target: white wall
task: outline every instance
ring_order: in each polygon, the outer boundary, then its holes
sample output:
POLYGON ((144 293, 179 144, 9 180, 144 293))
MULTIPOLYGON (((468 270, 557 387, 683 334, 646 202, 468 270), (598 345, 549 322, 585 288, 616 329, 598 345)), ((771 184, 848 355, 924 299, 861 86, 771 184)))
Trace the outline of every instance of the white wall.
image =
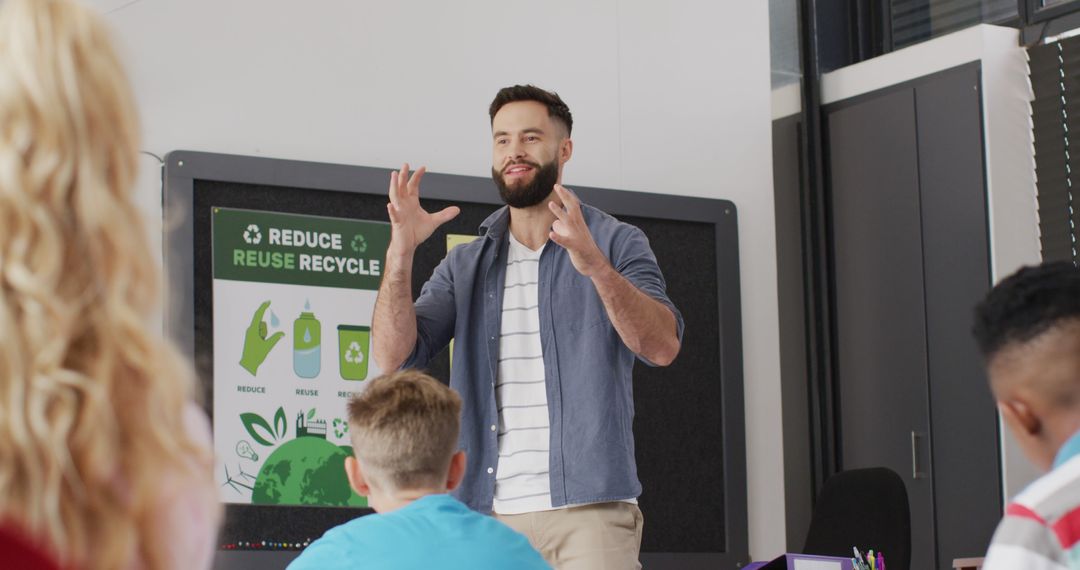
MULTIPOLYGON (((781 431, 775 411, 780 407, 774 227, 771 167, 768 3, 743 1, 734 12, 729 3, 708 1, 556 0, 540 3, 483 0, 371 2, 338 0, 94 0, 117 30, 126 54, 144 122, 145 148, 157 154, 183 149, 384 167, 407 162, 441 172, 487 177, 490 165, 490 135, 486 107, 499 87, 526 81, 559 91, 575 115, 575 154, 566 171, 566 184, 732 199, 738 209, 743 308, 751 555, 760 559, 784 551, 781 431)), ((139 195, 148 210, 160 220, 160 195, 152 158, 139 195)))

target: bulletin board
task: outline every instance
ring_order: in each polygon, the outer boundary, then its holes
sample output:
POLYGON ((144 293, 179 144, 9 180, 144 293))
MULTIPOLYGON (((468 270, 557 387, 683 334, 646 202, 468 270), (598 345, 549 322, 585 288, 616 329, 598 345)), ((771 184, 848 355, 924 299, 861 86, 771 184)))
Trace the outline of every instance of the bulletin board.
MULTIPOLYGON (((167 329, 194 363, 205 406, 215 425, 215 467, 226 515, 219 546, 232 567, 282 567, 329 528, 371 512, 364 498, 342 489, 343 473, 337 472, 349 437, 343 426, 344 405, 353 387, 380 372, 368 356, 370 315, 389 232, 386 199, 390 169, 180 151, 166 155, 164 170, 164 252, 168 288, 167 329), (298 487, 291 474, 305 472, 307 485, 298 487)), ((667 282, 668 294, 684 316, 686 326, 681 354, 669 368, 651 368, 637 362, 634 369, 635 441, 638 474, 644 489, 639 501, 645 520, 641 559, 647 568, 736 568, 748 561, 741 323, 736 208, 730 201, 570 186, 584 201, 644 230, 667 282)), ((422 203, 429 211, 456 204, 462 212, 417 249, 413 275, 414 297, 446 252, 447 235, 475 235, 481 222, 502 205, 491 179, 430 172, 421 187, 422 203)), ((449 381, 449 358, 446 350, 428 368, 435 377, 449 381)))

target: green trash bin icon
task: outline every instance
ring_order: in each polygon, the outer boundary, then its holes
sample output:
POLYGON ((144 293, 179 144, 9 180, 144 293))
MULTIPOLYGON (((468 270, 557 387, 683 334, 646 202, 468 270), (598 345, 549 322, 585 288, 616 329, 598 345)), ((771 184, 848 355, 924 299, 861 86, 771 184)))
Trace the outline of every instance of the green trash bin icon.
POLYGON ((367 377, 368 369, 370 327, 354 325, 338 325, 339 347, 339 366, 341 377, 346 380, 361 381, 367 377))

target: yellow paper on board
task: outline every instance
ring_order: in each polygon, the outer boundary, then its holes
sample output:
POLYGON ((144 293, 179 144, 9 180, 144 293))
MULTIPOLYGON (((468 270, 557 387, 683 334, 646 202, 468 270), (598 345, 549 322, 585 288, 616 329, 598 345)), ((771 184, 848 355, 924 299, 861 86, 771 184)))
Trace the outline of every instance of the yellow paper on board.
POLYGON ((464 244, 472 242, 480 236, 475 235, 455 234, 447 234, 446 239, 447 253, 455 247, 464 244))

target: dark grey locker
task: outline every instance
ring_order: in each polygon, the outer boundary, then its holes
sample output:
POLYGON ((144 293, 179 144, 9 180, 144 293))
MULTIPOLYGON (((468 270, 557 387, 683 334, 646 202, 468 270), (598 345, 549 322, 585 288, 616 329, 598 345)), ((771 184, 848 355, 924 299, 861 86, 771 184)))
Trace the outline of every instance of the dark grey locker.
POLYGON ((923 230, 933 470, 939 568, 951 568, 952 559, 983 555, 1001 514, 997 413, 977 348, 970 331, 974 305, 989 291, 990 281, 986 195, 984 179, 978 67, 970 66, 934 77, 915 86, 923 230))
POLYGON ((908 89, 881 95, 830 112, 828 127, 835 304, 837 406, 839 417, 839 455, 843 470, 880 466, 888 467, 900 474, 907 484, 912 520, 912 570, 933 568, 933 490, 928 471, 929 404, 927 394, 927 359, 914 94, 908 89))
POLYGON ((814 497, 811 473, 811 428, 809 408, 809 378, 807 372, 807 343, 803 281, 805 270, 802 255, 802 222, 800 208, 800 114, 774 120, 772 129, 773 151, 774 201, 776 212, 776 228, 781 384, 781 404, 783 415, 783 436, 786 542, 789 551, 797 551, 803 547, 809 527, 814 497))
POLYGON ((842 470, 878 465, 892 468, 905 478, 911 503, 912 531, 912 569, 949 569, 953 558, 983 555, 1002 511, 997 417, 980 358, 970 334, 973 305, 988 291, 990 280, 978 64, 970 64, 829 106, 825 111, 828 136, 829 214, 835 318, 834 340, 840 460, 842 470))

